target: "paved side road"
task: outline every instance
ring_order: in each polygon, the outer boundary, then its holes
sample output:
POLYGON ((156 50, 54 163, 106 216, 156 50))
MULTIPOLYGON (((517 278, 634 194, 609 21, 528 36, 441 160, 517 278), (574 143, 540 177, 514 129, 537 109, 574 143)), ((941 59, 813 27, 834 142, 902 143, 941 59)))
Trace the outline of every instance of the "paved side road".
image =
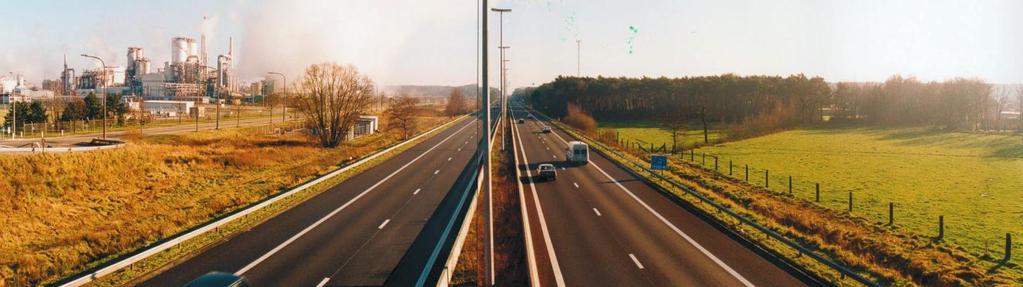
POLYGON ((552 133, 539 133, 545 123, 528 117, 528 111, 514 108, 513 117, 526 119, 525 123, 515 125, 513 134, 523 180, 528 219, 533 230, 531 238, 541 285, 548 286, 801 286, 805 284, 695 215, 680 207, 640 180, 597 153, 590 152, 590 163, 582 166, 566 166, 564 162, 569 136, 556 128, 552 133), (536 175, 536 167, 544 162, 557 165, 558 173, 556 181, 542 182, 530 177, 536 175))
MULTIPOLYGON (((55 136, 49 133, 46 139, 47 144, 54 147, 65 147, 85 142, 89 142, 93 139, 102 137, 102 132, 95 133, 79 134, 63 136, 55 136)), ((180 134, 194 132, 196 128, 195 124, 187 124, 187 121, 181 125, 146 128, 142 129, 145 135, 159 135, 180 134)), ((269 124, 270 120, 266 118, 258 118, 241 120, 239 124, 232 120, 228 121, 221 120, 221 129, 234 128, 238 124, 244 127, 265 125, 269 124)), ((41 138, 38 137, 9 139, 9 135, 2 135, 6 138, 0 140, 0 147, 20 147, 40 142, 41 138)), ((118 139, 125 135, 129 130, 137 131, 137 127, 127 127, 127 130, 107 131, 107 139, 118 139)), ((216 127, 216 123, 199 123, 199 131, 212 130, 216 127)), ((279 118, 273 122, 280 124, 279 118)))
POLYGON ((376 166, 355 176, 255 227, 164 270, 138 284, 142 286, 179 286, 210 271, 232 272, 246 277, 256 286, 370 286, 383 285, 402 257, 406 253, 472 157, 479 134, 475 120, 464 120, 376 166))

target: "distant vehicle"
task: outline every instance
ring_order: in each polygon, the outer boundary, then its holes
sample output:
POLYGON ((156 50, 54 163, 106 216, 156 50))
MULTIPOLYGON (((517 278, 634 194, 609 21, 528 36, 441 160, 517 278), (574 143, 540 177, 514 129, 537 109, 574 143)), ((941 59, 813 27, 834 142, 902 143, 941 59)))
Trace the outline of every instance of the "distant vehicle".
POLYGON ((556 169, 553 164, 540 164, 537 170, 538 178, 546 180, 556 180, 556 169))
POLYGON ((517 123, 522 124, 524 123, 524 119, 518 119, 517 123))
POLYGON ((217 271, 213 271, 197 278, 183 286, 186 287, 249 287, 250 285, 248 281, 244 278, 230 273, 221 272, 217 271))
POLYGON ((568 143, 568 147, 566 151, 566 161, 572 164, 584 164, 588 163, 589 158, 588 153, 588 145, 582 142, 578 141, 572 141, 568 143))
POLYGON ((541 130, 542 133, 551 133, 552 131, 553 130, 549 127, 551 126, 543 126, 541 130))

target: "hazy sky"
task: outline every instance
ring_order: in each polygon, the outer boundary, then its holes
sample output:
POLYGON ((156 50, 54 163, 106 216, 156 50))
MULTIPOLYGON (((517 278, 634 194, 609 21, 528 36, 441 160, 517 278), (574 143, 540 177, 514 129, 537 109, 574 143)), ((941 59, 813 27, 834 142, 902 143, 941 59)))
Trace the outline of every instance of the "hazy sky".
MULTIPOLYGON (((830 81, 881 81, 893 74, 911 75, 926 80, 941 80, 957 76, 978 77, 996 83, 1023 83, 1023 1, 803 1, 561 0, 527 0, 519 1, 492 1, 491 5, 515 9, 505 17, 505 44, 509 46, 509 78, 513 87, 543 83, 559 75, 576 74, 576 39, 582 40, 582 75, 671 77, 725 73, 783 75, 798 73, 823 76, 830 81)), ((234 36, 237 73, 243 80, 257 79, 270 70, 285 72, 294 80, 308 64, 329 61, 354 64, 381 84, 428 84, 451 85, 475 82, 476 68, 476 22, 478 1, 462 0, 297 0, 287 1, 265 0, 30 1, 2 0, 0 39, 0 73, 17 72, 36 83, 43 77, 56 78, 65 52, 72 67, 80 68, 95 65, 77 55, 86 52, 104 56, 109 64, 124 65, 127 46, 142 46, 157 68, 169 60, 171 36, 190 36, 198 39, 201 30, 207 30, 211 60, 227 50, 228 36, 234 36), (202 16, 210 18, 203 27, 202 16)), ((491 24, 492 79, 496 79, 498 18, 492 13, 491 24)))

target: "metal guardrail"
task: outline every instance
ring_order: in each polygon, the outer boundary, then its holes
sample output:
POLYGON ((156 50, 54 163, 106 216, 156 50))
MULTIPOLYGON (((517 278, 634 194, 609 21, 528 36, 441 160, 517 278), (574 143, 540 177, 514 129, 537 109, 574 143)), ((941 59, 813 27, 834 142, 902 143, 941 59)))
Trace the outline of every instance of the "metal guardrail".
MULTIPOLYGON (((849 277, 862 284, 869 286, 881 286, 881 285, 866 278, 846 267, 829 259, 817 254, 813 251, 750 219, 718 203, 698 192, 673 180, 663 176, 646 167, 630 161, 611 160, 619 164, 628 164, 648 173, 661 180, 670 184, 676 188, 680 189, 690 195, 697 197, 701 202, 709 205, 746 225, 750 226, 789 247, 809 256, 819 263, 823 264, 845 276, 849 277)), ((601 142, 588 138, 574 132, 570 135, 590 142, 601 147, 597 151, 606 154, 608 152, 623 159, 628 157, 601 142)), ((549 121, 554 120, 537 111, 533 110, 531 111, 544 117, 549 121)), ((654 184, 653 186, 660 189, 659 185, 654 184)))
POLYGON ((309 181, 295 188, 251 205, 241 210, 234 212, 180 235, 170 238, 155 246, 150 247, 132 255, 112 263, 82 272, 69 278, 75 278, 64 282, 58 282, 59 286, 66 287, 82 286, 101 277, 118 271, 161 252, 174 247, 188 240, 202 235, 281 200, 318 184, 363 164, 380 156, 459 121, 468 116, 463 116, 449 122, 422 133, 408 140, 396 144, 367 156, 357 161, 342 167, 328 174, 309 181))

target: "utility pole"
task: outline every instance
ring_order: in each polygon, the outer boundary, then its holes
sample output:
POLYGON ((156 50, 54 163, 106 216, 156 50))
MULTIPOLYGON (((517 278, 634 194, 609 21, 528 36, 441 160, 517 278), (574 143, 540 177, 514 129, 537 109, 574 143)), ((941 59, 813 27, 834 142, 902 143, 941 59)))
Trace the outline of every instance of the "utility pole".
POLYGON ((103 75, 103 83, 98 83, 97 91, 101 89, 103 98, 102 100, 103 108, 103 118, 102 139, 106 140, 107 114, 107 96, 105 92, 106 72, 106 67, 105 63, 102 59, 98 57, 85 54, 81 54, 82 57, 90 58, 98 60, 101 64, 101 71, 103 75))
MULTIPOLYGON (((17 108, 14 99, 14 94, 13 96, 14 88, 8 95, 8 100, 9 106, 12 111, 13 117, 11 128, 11 140, 15 139, 15 135, 17 120, 17 108)), ((6 78, 6 75, 0 77, 0 79, 6 78)), ((10 71, 9 74, 13 74, 10 71)))
MULTIPOLYGON (((287 89, 287 79, 285 75, 281 73, 273 72, 268 72, 268 74, 273 75, 277 75, 283 78, 283 91, 284 95, 282 99, 282 128, 286 121, 286 111, 287 89)), ((282 134, 283 132, 283 127, 282 129, 282 134)), ((272 122, 272 117, 271 120, 272 122)))

